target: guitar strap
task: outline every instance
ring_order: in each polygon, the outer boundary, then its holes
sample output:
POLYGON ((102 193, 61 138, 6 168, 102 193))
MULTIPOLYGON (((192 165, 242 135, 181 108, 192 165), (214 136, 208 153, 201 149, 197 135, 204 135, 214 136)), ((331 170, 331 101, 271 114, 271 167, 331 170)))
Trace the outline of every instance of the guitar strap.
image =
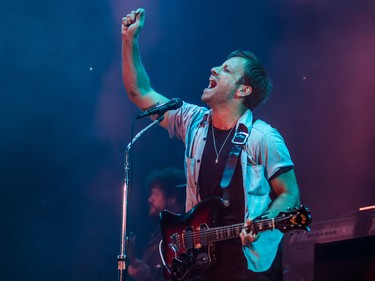
POLYGON ((247 127, 244 124, 240 123, 234 136, 232 140, 233 146, 229 154, 228 159, 226 165, 224 169, 223 176, 221 181, 220 186, 223 190, 223 196, 224 204, 227 208, 230 204, 229 199, 229 188, 227 188, 229 185, 233 176, 234 172, 240 153, 248 138, 249 134, 247 127))

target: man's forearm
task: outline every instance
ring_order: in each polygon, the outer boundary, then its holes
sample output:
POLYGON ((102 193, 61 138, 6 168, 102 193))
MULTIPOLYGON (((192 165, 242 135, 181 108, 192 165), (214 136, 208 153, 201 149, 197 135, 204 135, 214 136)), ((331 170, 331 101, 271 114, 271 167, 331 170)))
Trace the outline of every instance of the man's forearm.
POLYGON ((270 183, 276 195, 275 199, 272 203, 268 210, 269 214, 269 217, 273 217, 277 216, 281 212, 287 212, 289 207, 291 209, 300 205, 300 194, 298 186, 294 172, 294 170, 290 170, 277 176, 276 178, 272 179, 270 183))
POLYGON ((145 70, 141 61, 138 43, 137 39, 132 40, 123 40, 122 45, 122 72, 124 85, 126 89, 128 96, 130 100, 134 101, 138 98, 145 95, 151 90, 150 81, 145 70))
POLYGON ((270 218, 275 217, 281 212, 287 212, 289 207, 292 210, 295 207, 299 207, 300 203, 299 193, 295 194, 296 193, 284 193, 280 195, 273 201, 273 202, 268 210, 269 215, 268 215, 270 218))

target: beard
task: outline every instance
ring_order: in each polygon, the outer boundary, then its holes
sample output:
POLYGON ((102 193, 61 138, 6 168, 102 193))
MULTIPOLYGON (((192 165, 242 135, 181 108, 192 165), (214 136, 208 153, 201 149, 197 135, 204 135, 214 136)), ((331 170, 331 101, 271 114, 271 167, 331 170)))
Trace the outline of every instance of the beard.
POLYGON ((157 215, 161 212, 159 211, 154 207, 150 206, 149 211, 149 215, 150 217, 154 217, 159 216, 157 215))
POLYGON ((208 105, 211 109, 224 107, 231 101, 232 95, 232 94, 227 95, 229 94, 223 92, 215 91, 207 91, 207 89, 206 88, 201 97, 201 101, 208 105))
POLYGON ((150 205, 149 209, 149 213, 148 213, 150 217, 158 217, 159 215, 166 207, 158 206, 154 206, 150 205))
POLYGON ((210 104, 213 102, 215 94, 215 92, 214 92, 210 89, 205 89, 202 94, 201 97, 201 101, 205 103, 209 106, 211 106, 210 104))

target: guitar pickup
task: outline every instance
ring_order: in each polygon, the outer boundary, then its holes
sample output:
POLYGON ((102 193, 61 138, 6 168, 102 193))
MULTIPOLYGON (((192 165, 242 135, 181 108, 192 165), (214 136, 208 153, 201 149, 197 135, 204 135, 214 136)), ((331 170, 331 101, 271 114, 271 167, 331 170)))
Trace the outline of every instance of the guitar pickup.
POLYGON ((180 241, 179 237, 180 237, 178 233, 174 233, 170 236, 171 242, 170 244, 169 242, 169 248, 176 252, 178 252, 180 249, 180 244, 179 240, 180 241))

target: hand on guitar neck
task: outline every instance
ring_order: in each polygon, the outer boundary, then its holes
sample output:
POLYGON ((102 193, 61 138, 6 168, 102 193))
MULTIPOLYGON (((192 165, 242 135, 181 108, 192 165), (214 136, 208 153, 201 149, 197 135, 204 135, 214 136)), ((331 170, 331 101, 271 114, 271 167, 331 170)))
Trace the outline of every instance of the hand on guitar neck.
POLYGON ((243 229, 242 230, 240 234, 241 241, 243 246, 247 246, 251 244, 253 242, 258 238, 258 234, 256 234, 252 231, 248 232, 245 230, 248 228, 252 225, 252 221, 247 219, 244 225, 245 228, 243 229))

